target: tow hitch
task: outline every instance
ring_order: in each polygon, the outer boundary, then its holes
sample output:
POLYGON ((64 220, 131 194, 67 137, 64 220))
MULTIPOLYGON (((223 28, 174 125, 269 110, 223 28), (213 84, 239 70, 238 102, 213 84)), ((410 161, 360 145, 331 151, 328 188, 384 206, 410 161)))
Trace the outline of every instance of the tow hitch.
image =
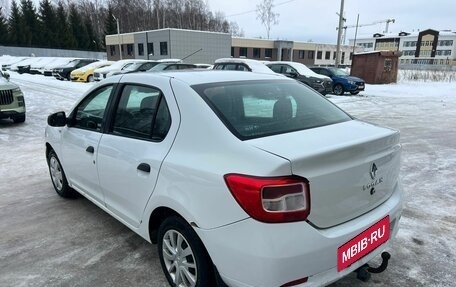
POLYGON ((381 254, 382 260, 382 262, 380 266, 376 268, 372 267, 367 264, 365 264, 359 268, 354 271, 357 275, 357 279, 362 280, 360 281, 366 282, 370 279, 371 275, 371 273, 380 273, 387 269, 388 264, 388 260, 392 257, 391 256, 388 252, 384 252, 381 254))

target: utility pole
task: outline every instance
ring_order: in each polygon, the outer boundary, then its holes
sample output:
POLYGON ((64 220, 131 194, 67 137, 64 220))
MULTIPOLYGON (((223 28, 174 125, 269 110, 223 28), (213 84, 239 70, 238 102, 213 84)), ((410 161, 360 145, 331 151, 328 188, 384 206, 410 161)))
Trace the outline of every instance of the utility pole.
POLYGON ((335 66, 336 68, 339 66, 340 62, 340 54, 341 44, 341 40, 343 25, 344 4, 344 0, 341 0, 341 3, 339 17, 338 38, 337 39, 336 58, 335 66))
POLYGON ((117 18, 113 15, 112 15, 115 20, 116 20, 117 28, 118 40, 118 44, 119 50, 120 60, 122 60, 122 52, 121 48, 120 33, 119 23, 119 19, 117 18))
POLYGON ((353 46, 353 54, 352 52, 353 56, 355 53, 355 49, 356 45, 357 37, 359 22, 359 13, 357 16, 356 28, 355 32, 355 36, 353 46))

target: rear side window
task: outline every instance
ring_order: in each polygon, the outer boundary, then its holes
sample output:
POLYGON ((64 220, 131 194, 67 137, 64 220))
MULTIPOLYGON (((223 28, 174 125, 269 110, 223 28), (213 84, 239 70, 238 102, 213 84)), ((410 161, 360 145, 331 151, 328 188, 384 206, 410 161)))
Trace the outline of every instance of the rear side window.
POLYGON ((193 86, 194 90, 199 93, 232 133, 242 140, 250 139, 324 126, 351 120, 351 117, 320 95, 304 85, 296 81, 272 80, 274 81, 253 81, 207 84, 193 86))

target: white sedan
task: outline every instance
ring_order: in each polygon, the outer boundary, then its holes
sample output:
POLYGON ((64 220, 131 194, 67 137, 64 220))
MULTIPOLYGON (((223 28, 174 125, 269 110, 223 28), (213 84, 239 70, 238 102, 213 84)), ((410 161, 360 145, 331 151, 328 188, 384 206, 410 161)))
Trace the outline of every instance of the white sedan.
POLYGON ((377 268, 365 265, 389 246, 397 232, 402 208, 402 193, 398 177, 400 158, 399 132, 355 119, 303 84, 280 76, 240 72, 210 71, 184 72, 127 74, 111 77, 93 87, 75 106, 69 115, 59 112, 49 116, 45 135, 47 160, 53 185, 59 195, 70 198, 80 193, 150 242, 158 243, 158 251, 163 270, 171 286, 254 286, 261 287, 326 285, 354 271, 365 281, 369 272, 381 272, 386 268, 388 257, 385 251, 383 264, 377 268))

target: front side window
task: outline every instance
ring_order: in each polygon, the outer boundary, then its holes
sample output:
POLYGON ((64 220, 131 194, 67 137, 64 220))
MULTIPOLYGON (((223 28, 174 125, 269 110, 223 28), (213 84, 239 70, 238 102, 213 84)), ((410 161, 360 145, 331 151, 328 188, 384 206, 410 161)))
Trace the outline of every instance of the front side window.
POLYGON ((113 86, 109 85, 101 88, 92 93, 88 96, 79 104, 74 113, 74 116, 71 121, 70 126, 72 127, 90 130, 98 132, 101 132, 105 111, 112 91, 113 86))
POLYGON ((247 81, 196 85, 192 87, 208 104, 232 133, 240 139, 245 140, 313 128, 351 120, 349 116, 326 99, 303 84, 296 81, 271 80, 267 81, 247 81))
POLYGON ((281 70, 281 65, 274 64, 272 65, 267 66, 273 71, 276 73, 282 73, 281 70))
POLYGON ((159 141, 163 140, 168 132, 171 123, 171 119, 165 99, 160 90, 152 87, 148 87, 133 85, 126 85, 123 89, 120 99, 115 111, 112 130, 112 134, 131 138, 147 140, 159 141))

